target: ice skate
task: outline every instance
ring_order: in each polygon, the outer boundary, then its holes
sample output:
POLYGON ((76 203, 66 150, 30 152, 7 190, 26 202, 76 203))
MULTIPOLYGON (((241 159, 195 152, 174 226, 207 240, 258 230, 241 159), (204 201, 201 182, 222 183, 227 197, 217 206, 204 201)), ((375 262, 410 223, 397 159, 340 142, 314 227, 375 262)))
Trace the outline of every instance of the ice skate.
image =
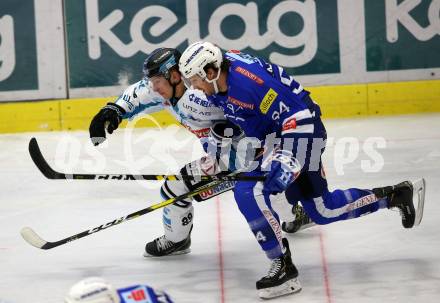
POLYGON ((189 234, 186 239, 179 242, 173 242, 169 240, 164 235, 152 241, 147 243, 145 248, 144 257, 161 257, 166 256, 186 254, 190 252, 191 239, 189 234))
POLYGON ((302 206, 301 206, 297 204, 293 207, 292 208, 292 212, 295 216, 295 220, 290 222, 282 222, 282 230, 287 233, 291 234, 295 233, 300 230, 308 228, 314 226, 315 224, 311 219, 305 212, 302 206))
POLYGON ((269 299, 289 294, 298 292, 302 289, 298 277, 298 272, 292 261, 289 247, 287 239, 283 238, 283 244, 286 249, 286 251, 282 257, 272 260, 271 266, 267 275, 255 283, 260 298, 265 299, 269 299))
POLYGON ((402 220, 402 225, 406 228, 411 228, 420 224, 423 215, 425 192, 425 179, 421 179, 413 183, 406 181, 396 185, 373 189, 374 194, 379 198, 388 198, 388 208, 398 208, 401 214, 402 220), (415 209, 414 202, 414 197, 417 197, 417 209, 415 209))

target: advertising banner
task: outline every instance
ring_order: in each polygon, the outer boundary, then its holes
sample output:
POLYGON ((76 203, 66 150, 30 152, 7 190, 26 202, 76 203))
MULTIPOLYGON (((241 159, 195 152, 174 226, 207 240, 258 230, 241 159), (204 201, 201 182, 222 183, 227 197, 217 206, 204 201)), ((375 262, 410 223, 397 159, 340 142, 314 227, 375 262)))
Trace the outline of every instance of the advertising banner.
POLYGON ((142 64, 149 52, 159 47, 175 47, 182 51, 192 42, 206 40, 216 43, 224 50, 237 49, 257 55, 283 66, 305 86, 311 86, 440 79, 440 0, 263 0, 259 1, 239 0, 183 0, 179 1, 171 0, 58 0, 24 1, 3 0, 0 4, 0 100, 12 100, 52 98, 101 97, 119 94, 124 85, 137 81, 142 75, 142 64))
POLYGON ((1 0, 0 5, 0 101, 6 101, 63 98, 67 96, 66 69, 62 0, 1 0))

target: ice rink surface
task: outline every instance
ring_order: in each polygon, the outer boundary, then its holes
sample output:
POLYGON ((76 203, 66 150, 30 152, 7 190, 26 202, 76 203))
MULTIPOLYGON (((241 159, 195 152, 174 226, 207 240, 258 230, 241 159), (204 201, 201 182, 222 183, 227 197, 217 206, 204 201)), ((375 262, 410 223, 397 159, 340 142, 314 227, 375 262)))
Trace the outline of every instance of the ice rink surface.
MULTIPOLYGON (((191 254, 160 259, 144 259, 142 255, 145 243, 162 234, 161 209, 134 220, 48 251, 39 250, 26 243, 18 233, 23 226, 30 226, 47 240, 54 241, 89 229, 161 201, 158 182, 116 181, 82 181, 48 180, 37 170, 30 158, 27 149, 29 139, 35 135, 49 163, 58 170, 68 172, 178 173, 179 167, 191 159, 197 159, 201 152, 195 138, 186 130, 173 127, 165 130, 139 129, 132 131, 117 130, 102 147, 92 148, 86 132, 60 132, 7 135, 0 135, 0 303, 51 303, 60 302, 72 284, 85 277, 102 276, 117 287, 145 284, 164 290, 177 302, 259 302, 254 283, 269 270, 269 262, 255 240, 230 193, 196 205, 191 254)), ((401 225, 398 211, 385 210, 357 219, 309 229, 288 237, 303 288, 299 294, 275 299, 271 302, 321 302, 325 303, 400 302, 438 303, 440 298, 440 125, 440 114, 379 118, 334 120, 326 121, 330 141, 324 159, 330 188, 370 188, 425 177, 427 184, 424 218, 420 226, 406 231, 401 225)))

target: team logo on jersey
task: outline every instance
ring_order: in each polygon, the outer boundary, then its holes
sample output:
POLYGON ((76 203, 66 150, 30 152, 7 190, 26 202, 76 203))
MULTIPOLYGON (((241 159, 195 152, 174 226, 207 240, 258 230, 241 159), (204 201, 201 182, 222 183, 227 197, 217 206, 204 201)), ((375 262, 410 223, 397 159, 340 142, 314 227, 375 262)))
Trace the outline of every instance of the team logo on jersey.
POLYGON ((264 82, 262 79, 253 73, 239 66, 235 68, 235 72, 236 71, 241 74, 257 83, 258 85, 262 85, 264 82))
POLYGON ((273 103, 276 99, 278 95, 277 91, 276 93, 271 87, 262 100, 260 104, 260 111, 264 114, 266 114, 273 103))
POLYGON ((210 128, 195 129, 191 128, 191 126, 185 124, 181 124, 192 133, 196 135, 199 138, 203 138, 208 137, 210 130, 210 128))
POLYGON ((229 95, 228 100, 229 102, 238 106, 249 109, 253 110, 254 108, 254 104, 244 103, 246 102, 241 101, 230 96, 229 95))
POLYGON ((203 99, 199 97, 194 94, 189 94, 189 99, 190 101, 207 108, 213 107, 215 105, 213 104, 207 100, 203 99))
POLYGON ((282 133, 289 130, 294 129, 296 129, 297 125, 297 122, 295 118, 291 118, 293 119, 290 119, 283 123, 282 128, 282 133))
POLYGON ((122 292, 121 294, 122 298, 123 296, 124 302, 130 303, 134 302, 141 303, 145 303, 152 302, 153 298, 150 297, 147 290, 144 286, 140 286, 136 288, 126 292, 122 292))

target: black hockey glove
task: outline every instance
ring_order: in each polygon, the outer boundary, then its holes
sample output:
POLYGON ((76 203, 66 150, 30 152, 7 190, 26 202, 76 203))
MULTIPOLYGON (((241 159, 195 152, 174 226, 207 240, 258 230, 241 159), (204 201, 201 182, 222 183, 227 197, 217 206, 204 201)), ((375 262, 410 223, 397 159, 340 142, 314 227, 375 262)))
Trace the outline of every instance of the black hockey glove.
POLYGON ((96 146, 105 141, 106 137, 106 130, 110 134, 117 129, 120 123, 125 112, 123 108, 118 105, 114 103, 109 103, 98 112, 92 120, 89 129, 90 136, 92 143, 96 146))

